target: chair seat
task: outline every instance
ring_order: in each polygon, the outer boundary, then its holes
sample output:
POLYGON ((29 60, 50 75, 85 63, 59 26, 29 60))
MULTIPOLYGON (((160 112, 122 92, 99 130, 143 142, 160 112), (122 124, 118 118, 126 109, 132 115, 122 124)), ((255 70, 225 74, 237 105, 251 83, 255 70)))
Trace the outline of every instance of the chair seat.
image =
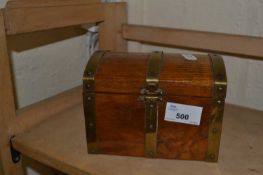
POLYGON ((263 172, 262 159, 263 155, 262 148, 263 144, 262 139, 255 139, 262 137, 263 129, 263 112, 239 107, 231 105, 226 105, 223 127, 223 132, 219 159, 219 163, 210 163, 199 161, 187 161, 175 160, 153 159, 120 156, 100 155, 91 155, 87 153, 87 147, 86 143, 84 117, 82 103, 64 111, 51 118, 45 122, 27 132, 17 136, 13 142, 15 148, 23 154, 59 170, 68 174, 81 175, 86 174, 121 175, 125 174, 134 175, 157 175, 161 174, 168 175, 181 174, 188 175, 192 174, 199 175, 253 175, 257 172, 263 172))

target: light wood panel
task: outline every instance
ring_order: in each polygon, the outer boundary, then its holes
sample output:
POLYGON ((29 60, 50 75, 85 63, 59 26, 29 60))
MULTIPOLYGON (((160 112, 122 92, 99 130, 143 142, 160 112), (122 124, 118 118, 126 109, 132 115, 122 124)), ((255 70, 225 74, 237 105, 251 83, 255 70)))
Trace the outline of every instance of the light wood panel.
POLYGON ((80 26, 69 26, 71 27, 67 27, 61 28, 48 30, 35 32, 23 34, 13 35, 9 35, 7 38, 8 48, 10 51, 14 51, 19 52, 38 47, 61 41, 72 38, 86 34, 86 30, 80 26))
POLYGON ((185 161, 158 159, 152 159, 128 157, 100 155, 89 155, 87 152, 85 137, 84 120, 82 104, 81 104, 59 114, 55 117, 43 123, 29 131, 16 137, 13 141, 15 148, 24 154, 52 167, 56 168, 68 174, 81 175, 87 174, 102 175, 121 175, 125 174, 134 175, 157 175, 161 174, 170 175, 178 174, 191 175, 194 173, 196 175, 247 175, 262 174, 263 170, 263 152, 262 148, 263 144, 262 136, 263 128, 263 112, 252 110, 230 105, 226 106, 224 119, 223 130, 219 163, 211 163, 192 161, 185 161))
POLYGON ((101 3, 76 4, 72 5, 58 5, 59 4, 52 6, 37 6, 17 8, 5 8, 5 19, 7 34, 14 34, 31 32, 49 29, 70 26, 89 23, 93 23, 103 21, 104 17, 104 5, 101 3))
POLYGON ((6 5, 5 8, 11 9, 12 8, 16 8, 33 7, 42 7, 55 6, 59 6, 64 5, 62 6, 69 5, 73 5, 80 4, 78 5, 84 4, 82 5, 87 4, 98 3, 101 1, 99 0, 9 0, 6 5))
POLYGON ((22 170, 21 165, 20 163, 16 164, 13 164, 11 158, 10 151, 10 147, 9 143, 11 136, 8 132, 8 128, 10 123, 11 123, 11 120, 15 118, 15 106, 13 88, 12 79, 11 74, 10 61, 7 50, 6 43, 6 38, 4 24, 3 13, 0 9, 0 166, 0 170, 4 171, 0 173, 0 174, 21 175, 23 174, 22 170))
POLYGON ((122 24, 126 24, 127 22, 127 14, 126 3, 107 3, 109 4, 105 4, 105 9, 104 13, 105 17, 104 22, 100 24, 99 44, 99 48, 102 50, 121 51, 127 51, 127 42, 122 38, 121 33, 121 28, 122 24))
POLYGON ((64 110, 76 105, 82 102, 82 87, 78 87, 71 90, 62 93, 42 101, 29 106, 24 108, 17 111, 17 116, 19 117, 14 118, 10 124, 9 131, 10 134, 15 135, 23 132, 44 121, 58 113, 60 113, 64 110))
POLYGON ((233 35, 220 33, 206 32, 187 30, 177 29, 158 27, 149 26, 131 25, 123 25, 123 36, 125 39, 147 43, 166 46, 187 49, 201 51, 210 52, 214 52, 222 54, 239 56, 244 57, 250 57, 259 59, 263 59, 263 51, 262 47, 263 43, 263 38, 237 35, 233 35))

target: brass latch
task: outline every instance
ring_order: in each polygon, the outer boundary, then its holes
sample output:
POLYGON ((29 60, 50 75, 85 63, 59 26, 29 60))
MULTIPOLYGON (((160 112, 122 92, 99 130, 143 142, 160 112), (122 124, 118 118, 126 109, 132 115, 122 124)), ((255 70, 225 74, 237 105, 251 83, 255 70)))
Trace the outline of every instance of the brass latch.
POLYGON ((144 101, 145 105, 145 127, 146 133, 149 132, 155 132, 156 130, 158 110, 158 102, 162 101, 162 90, 160 89, 158 89, 154 92, 150 92, 150 91, 146 89, 142 89, 141 91, 140 100, 144 101))
POLYGON ((157 133, 158 111, 158 103, 162 100, 162 96, 163 92, 162 91, 159 87, 159 79, 163 54, 162 52, 153 52, 149 57, 148 64, 148 68, 146 78, 146 87, 141 90, 139 98, 144 102, 145 106, 145 156, 151 158, 155 157, 156 156, 157 144, 157 133))

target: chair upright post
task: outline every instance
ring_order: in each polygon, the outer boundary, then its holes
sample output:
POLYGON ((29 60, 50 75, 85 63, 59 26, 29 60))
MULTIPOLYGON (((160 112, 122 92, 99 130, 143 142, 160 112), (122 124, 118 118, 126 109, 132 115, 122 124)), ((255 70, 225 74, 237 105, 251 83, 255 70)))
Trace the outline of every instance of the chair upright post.
POLYGON ((10 60, 7 49, 6 37, 4 21, 3 12, 4 11, 0 10, 0 174, 9 175, 23 175, 23 170, 21 164, 21 162, 14 164, 12 161, 10 150, 10 144, 11 134, 7 131, 9 131, 9 127, 14 118, 16 117, 15 98, 13 90, 13 86, 10 60))

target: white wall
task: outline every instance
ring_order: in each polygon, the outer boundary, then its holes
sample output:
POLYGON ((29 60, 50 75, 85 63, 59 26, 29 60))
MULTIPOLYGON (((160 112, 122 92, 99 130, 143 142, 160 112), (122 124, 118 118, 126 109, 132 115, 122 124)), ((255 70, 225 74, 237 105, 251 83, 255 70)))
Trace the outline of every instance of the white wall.
MULTIPOLYGON (((129 7, 129 23, 151 25, 189 29, 207 31, 219 32, 263 37, 263 0, 255 0, 251 1, 247 0, 200 0, 196 1, 190 0, 127 0, 129 7)), ((259 61, 225 56, 225 60, 228 77, 228 85, 227 102, 230 103, 256 109, 263 110, 263 83, 262 79, 263 73, 263 61, 259 61)), ((163 48, 146 45, 132 43, 128 48, 132 51, 140 51, 163 50, 169 52, 179 52, 175 49, 163 48)), ((182 52, 191 52, 189 51, 179 51, 182 52)))
POLYGON ((83 71, 85 65, 87 61, 87 58, 85 54, 85 43, 86 41, 84 36, 80 36, 54 43, 24 51, 20 52, 12 52, 13 59, 13 64, 18 101, 18 105, 21 107, 25 106, 43 99, 49 96, 54 95, 60 92, 74 87, 81 84, 81 78, 83 71))
POLYGON ((4 7, 6 3, 7 0, 0 0, 0 8, 4 7))

